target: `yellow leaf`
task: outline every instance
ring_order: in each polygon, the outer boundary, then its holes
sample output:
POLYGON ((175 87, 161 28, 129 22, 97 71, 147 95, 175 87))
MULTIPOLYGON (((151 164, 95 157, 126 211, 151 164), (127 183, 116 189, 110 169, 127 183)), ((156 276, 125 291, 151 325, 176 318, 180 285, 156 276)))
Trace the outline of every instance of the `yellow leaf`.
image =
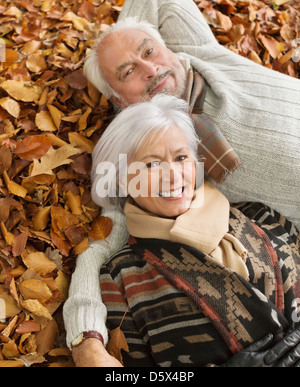
POLYGON ((8 294, 4 293, 1 293, 3 294, 0 294, 0 319, 3 319, 13 317, 19 313, 21 311, 19 307, 13 297, 8 294))
POLYGON ((110 355, 114 357, 122 363, 123 360, 121 350, 123 350, 129 353, 129 349, 126 340, 125 336, 120 327, 116 328, 116 329, 109 331, 110 337, 110 339, 107 345, 107 351, 110 355))
POLYGON ((53 175, 52 170, 62 165, 70 164, 73 160, 67 158, 79 153, 81 153, 81 151, 68 144, 67 144, 54 151, 53 147, 50 147, 46 154, 39 161, 35 159, 33 163, 33 167, 30 176, 35 176, 43 174, 53 175))
POLYGON ((92 111, 92 110, 89 106, 86 111, 81 117, 78 122, 78 130, 81 131, 85 129, 86 129, 87 125, 87 119, 89 115, 92 111))
POLYGON ((81 199, 79 195, 75 195, 71 190, 69 190, 66 195, 67 201, 66 199, 66 203, 71 210, 72 214, 77 215, 81 215, 83 211, 82 210, 81 203, 81 199))
POLYGON ((36 116, 35 121, 37 126, 41 131, 52 132, 57 131, 57 128, 49 112, 45 111, 40 111, 40 112, 36 114, 36 116))
POLYGON ((53 121, 57 129, 59 129, 61 121, 62 116, 63 118, 63 113, 58 109, 55 106, 51 105, 47 105, 49 111, 53 121))
POLYGON ((38 73, 42 71, 47 69, 47 66, 43 53, 35 53, 30 55, 26 61, 26 66, 31 72, 38 73))
POLYGON ((37 299, 40 303, 44 303, 48 301, 52 296, 52 293, 46 284, 42 280, 34 279, 24 280, 19 286, 19 289, 24 299, 37 299))
POLYGON ((57 285, 58 289, 61 293, 63 297, 63 300, 66 300, 68 296, 69 282, 70 284, 69 278, 67 275, 60 270, 58 271, 58 275, 55 280, 55 281, 57 285))
POLYGON ((0 224, 0 228, 3 236, 7 245, 11 246, 13 244, 14 240, 14 235, 12 233, 8 232, 5 226, 4 222, 1 222, 0 224))
POLYGON ((52 317, 48 310, 37 300, 35 299, 29 299, 20 302, 22 307, 26 309, 37 316, 42 317, 44 317, 49 320, 52 320, 52 317))
POLYGON ((51 272, 57 268, 56 264, 52 261, 48 259, 46 255, 42 252, 34 252, 22 257, 22 259, 27 268, 31 268, 32 269, 37 273, 41 275, 45 275, 51 272))
POLYGON ((12 192, 12 194, 20 197, 25 198, 27 193, 27 189, 12 181, 9 178, 6 171, 3 171, 3 176, 8 189, 11 194, 12 192))
POLYGON ((33 225, 33 229, 36 231, 42 231, 46 228, 50 217, 50 213, 51 207, 49 206, 47 207, 41 207, 33 217, 32 219, 33 225))
POLYGON ((69 140, 72 145, 76 146, 84 152, 86 152, 90 154, 92 153, 95 146, 95 143, 92 141, 83 136, 78 133, 74 132, 70 132, 69 135, 69 140))
POLYGON ((6 80, 0 84, 0 88, 1 86, 9 95, 17 100, 20 100, 24 102, 29 102, 38 101, 42 93, 42 88, 39 86, 33 85, 28 85, 26 82, 22 81, 10 80, 6 80))
POLYGON ((112 229, 113 225, 111 218, 103 216, 98 217, 100 218, 95 219, 93 223, 92 224, 92 228, 89 232, 88 234, 91 238, 95 240, 99 240, 104 239, 108 237, 112 229))
POLYGON ((11 98, 7 97, 0 99, 0 106, 4 109, 11 115, 16 118, 18 118, 20 113, 20 106, 18 102, 11 98))
POLYGON ((26 364, 22 361, 20 360, 0 360, 0 368, 9 368, 16 367, 14 368, 21 367, 22 367, 26 364))

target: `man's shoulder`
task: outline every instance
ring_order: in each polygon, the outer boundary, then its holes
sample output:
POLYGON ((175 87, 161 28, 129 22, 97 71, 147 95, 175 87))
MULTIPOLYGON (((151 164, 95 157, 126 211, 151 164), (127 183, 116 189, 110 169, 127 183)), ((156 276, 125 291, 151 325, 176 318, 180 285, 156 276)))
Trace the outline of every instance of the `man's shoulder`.
POLYGON ((141 259, 138 256, 129 245, 130 244, 125 244, 120 250, 110 257, 106 264, 109 265, 118 266, 122 266, 125 264, 126 266, 131 265, 141 259))

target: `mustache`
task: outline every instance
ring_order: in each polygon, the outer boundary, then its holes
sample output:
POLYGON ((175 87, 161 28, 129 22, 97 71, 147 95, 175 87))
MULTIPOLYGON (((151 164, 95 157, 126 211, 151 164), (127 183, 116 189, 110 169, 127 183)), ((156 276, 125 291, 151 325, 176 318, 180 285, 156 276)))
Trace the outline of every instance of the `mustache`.
POLYGON ((164 73, 157 76, 153 79, 147 89, 147 93, 149 94, 153 93, 152 92, 155 88, 158 85, 169 75, 173 73, 173 71, 171 70, 169 70, 164 73))

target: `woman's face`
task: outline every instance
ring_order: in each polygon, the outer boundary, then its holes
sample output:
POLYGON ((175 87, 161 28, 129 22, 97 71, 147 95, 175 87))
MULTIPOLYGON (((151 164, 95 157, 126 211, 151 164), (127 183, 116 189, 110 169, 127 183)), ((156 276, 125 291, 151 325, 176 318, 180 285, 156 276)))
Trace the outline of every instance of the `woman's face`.
POLYGON ((175 217, 187 211, 189 208, 194 195, 195 179, 195 162, 193 158, 186 138, 182 131, 174 125, 163 134, 159 131, 151 140, 150 144, 148 140, 140 147, 128 165, 127 192, 135 201, 138 206, 147 211, 163 217, 175 217))

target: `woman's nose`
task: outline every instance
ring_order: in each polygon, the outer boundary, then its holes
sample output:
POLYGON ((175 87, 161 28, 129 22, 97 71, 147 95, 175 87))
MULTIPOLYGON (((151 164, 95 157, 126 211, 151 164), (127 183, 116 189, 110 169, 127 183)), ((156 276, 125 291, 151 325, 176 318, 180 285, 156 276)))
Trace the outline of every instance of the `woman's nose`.
POLYGON ((163 167, 162 176, 163 183, 168 184, 170 184, 170 186, 176 185, 176 186, 181 184, 182 183, 183 175, 182 166, 178 163, 166 163, 164 169, 163 167))

